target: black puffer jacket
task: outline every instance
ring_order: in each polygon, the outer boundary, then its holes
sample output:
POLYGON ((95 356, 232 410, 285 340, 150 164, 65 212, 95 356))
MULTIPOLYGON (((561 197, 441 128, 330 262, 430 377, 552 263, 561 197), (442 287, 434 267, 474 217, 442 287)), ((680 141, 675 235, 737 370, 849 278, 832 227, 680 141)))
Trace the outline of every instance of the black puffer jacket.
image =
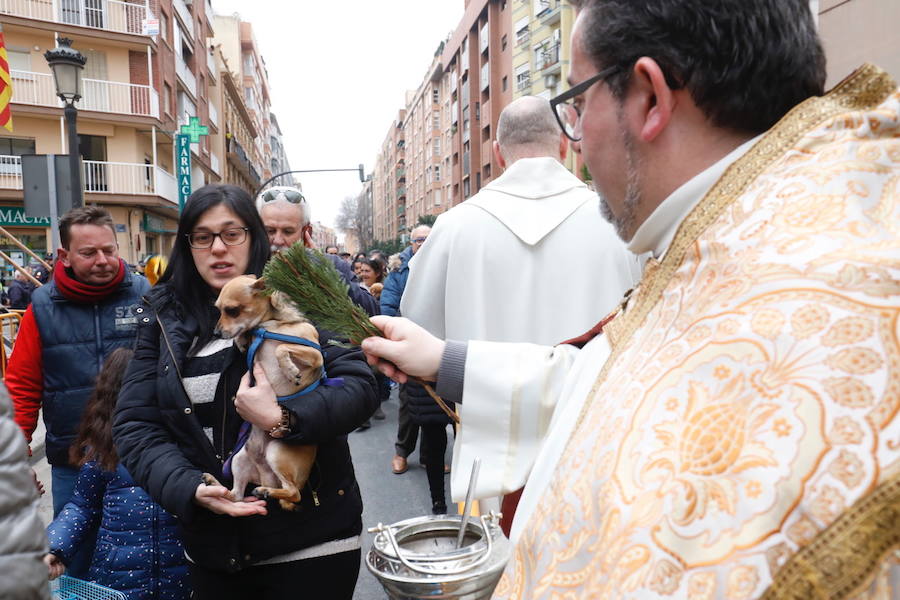
MULTIPOLYGON (((417 425, 445 425, 453 423, 450 418, 420 384, 410 382, 403 385, 400 393, 405 395, 411 421, 417 425)), ((446 402, 448 408, 455 411, 455 402, 446 402)))
POLYGON ((257 561, 361 533, 362 502, 345 436, 368 418, 378 405, 375 380, 359 348, 347 349, 327 344, 328 334, 319 332, 328 377, 344 379, 342 387, 321 387, 301 397, 284 403, 295 415, 296 427, 283 441, 318 444, 317 458, 297 511, 283 511, 274 500, 268 504, 268 515, 237 518, 215 514, 194 504, 194 495, 203 472, 213 473, 225 486, 232 482, 222 475, 222 464, 235 444, 240 421, 232 402, 246 368, 244 357, 235 348, 227 360, 217 387, 215 402, 224 404, 221 447, 213 448, 195 416, 178 374, 199 327, 194 319, 178 309, 175 300, 162 289, 155 289, 152 301, 139 308, 139 327, 135 355, 126 372, 114 419, 113 433, 120 459, 135 479, 160 505, 179 518, 186 551, 194 562, 213 569, 235 572, 257 561), (171 343, 172 353, 166 347, 157 314, 171 343))

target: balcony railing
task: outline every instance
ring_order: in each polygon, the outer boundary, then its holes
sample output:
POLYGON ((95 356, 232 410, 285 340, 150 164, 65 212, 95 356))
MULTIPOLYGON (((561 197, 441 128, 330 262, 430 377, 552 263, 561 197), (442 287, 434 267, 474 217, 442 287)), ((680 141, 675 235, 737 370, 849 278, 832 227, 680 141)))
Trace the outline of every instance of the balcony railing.
MULTIPOLYGON (((133 195, 153 195, 160 196, 172 202, 177 202, 177 186, 175 176, 154 165, 97 161, 83 161, 83 184, 84 192, 133 195)), ((21 156, 0 155, 0 188, 22 190, 21 156)))
POLYGON ((136 35, 142 35, 142 21, 152 15, 145 3, 133 2, 124 2, 117 0, 102 0, 88 4, 83 0, 0 0, 0 13, 38 20, 67 24, 136 35))
POLYGON ((175 54, 176 74, 192 95, 196 98, 197 96, 197 86, 196 77, 184 61, 182 57, 176 52, 175 54))
POLYGON ((173 0, 173 4, 176 13, 182 22, 188 34, 193 38, 194 36, 194 24, 189 9, 183 0, 173 0))
POLYGON ((560 48, 560 44, 557 43, 544 49, 540 55, 541 60, 539 65, 536 65, 538 69, 547 69, 559 63, 560 48))
POLYGON ((211 52, 207 52, 207 67, 210 73, 214 79, 218 79, 218 73, 217 71, 215 58, 213 52, 209 51, 211 52))
MULTIPOLYGON (((79 109, 120 114, 159 117, 158 94, 151 86, 90 79, 83 79, 83 97, 75 104, 79 109)), ((11 75, 13 86, 13 94, 12 101, 16 103, 53 107, 63 107, 56 94, 52 74, 12 70, 11 75)))
POLYGON ((210 123, 218 129, 220 128, 219 121, 219 115, 217 110, 214 105, 210 102, 208 105, 208 110, 210 123))

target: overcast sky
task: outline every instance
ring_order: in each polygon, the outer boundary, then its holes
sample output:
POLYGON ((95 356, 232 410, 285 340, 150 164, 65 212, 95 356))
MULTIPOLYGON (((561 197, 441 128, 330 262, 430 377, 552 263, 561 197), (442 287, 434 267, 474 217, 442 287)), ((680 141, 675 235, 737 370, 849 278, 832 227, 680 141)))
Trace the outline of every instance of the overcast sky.
MULTIPOLYGON (((272 108, 282 130, 288 158, 293 169, 354 168, 361 162, 370 173, 378 150, 398 110, 403 107, 405 90, 418 88, 438 46, 458 24, 464 12, 464 0, 348 0, 337 2, 278 0, 211 0, 216 14, 239 13, 242 19, 252 23, 257 44, 266 62, 272 96, 272 108)), ((300 175, 304 191, 313 208, 313 219, 332 226, 342 197, 359 193, 361 186, 356 172, 300 175)))

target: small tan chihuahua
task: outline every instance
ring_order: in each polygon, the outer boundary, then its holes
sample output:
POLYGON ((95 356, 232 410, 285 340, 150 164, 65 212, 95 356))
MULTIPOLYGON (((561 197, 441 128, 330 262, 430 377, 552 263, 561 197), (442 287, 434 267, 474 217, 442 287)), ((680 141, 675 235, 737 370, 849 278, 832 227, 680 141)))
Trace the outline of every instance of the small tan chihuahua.
MULTIPOLYGON (((249 365, 252 373, 253 354, 263 368, 278 399, 301 393, 318 382, 322 374, 323 358, 318 346, 318 335, 316 330, 282 293, 276 291, 267 296, 264 280, 245 275, 234 278, 223 287, 215 304, 221 314, 215 332, 222 338, 234 338, 239 350, 250 350, 249 365), (284 342, 277 338, 296 340, 302 343, 284 342), (301 345, 311 342, 313 346, 301 345)), ((231 459, 234 484, 230 492, 230 500, 241 501, 248 482, 261 484, 252 491, 256 497, 277 499, 284 510, 295 510, 299 507, 300 491, 305 484, 315 460, 317 447, 313 445, 287 444, 275 439, 285 432, 276 426, 270 433, 253 425, 244 445, 231 459)), ((206 473, 203 480, 209 485, 221 485, 212 475, 206 473)))

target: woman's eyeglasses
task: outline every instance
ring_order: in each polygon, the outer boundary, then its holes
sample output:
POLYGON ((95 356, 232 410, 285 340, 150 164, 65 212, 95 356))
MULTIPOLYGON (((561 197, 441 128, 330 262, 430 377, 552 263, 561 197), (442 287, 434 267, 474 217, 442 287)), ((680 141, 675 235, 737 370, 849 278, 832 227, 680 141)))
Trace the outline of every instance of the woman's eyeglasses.
POLYGON ((227 246, 235 246, 243 244, 247 238, 248 227, 232 228, 224 230, 218 233, 206 232, 194 232, 185 234, 191 247, 197 249, 207 249, 212 247, 217 236, 227 246))

